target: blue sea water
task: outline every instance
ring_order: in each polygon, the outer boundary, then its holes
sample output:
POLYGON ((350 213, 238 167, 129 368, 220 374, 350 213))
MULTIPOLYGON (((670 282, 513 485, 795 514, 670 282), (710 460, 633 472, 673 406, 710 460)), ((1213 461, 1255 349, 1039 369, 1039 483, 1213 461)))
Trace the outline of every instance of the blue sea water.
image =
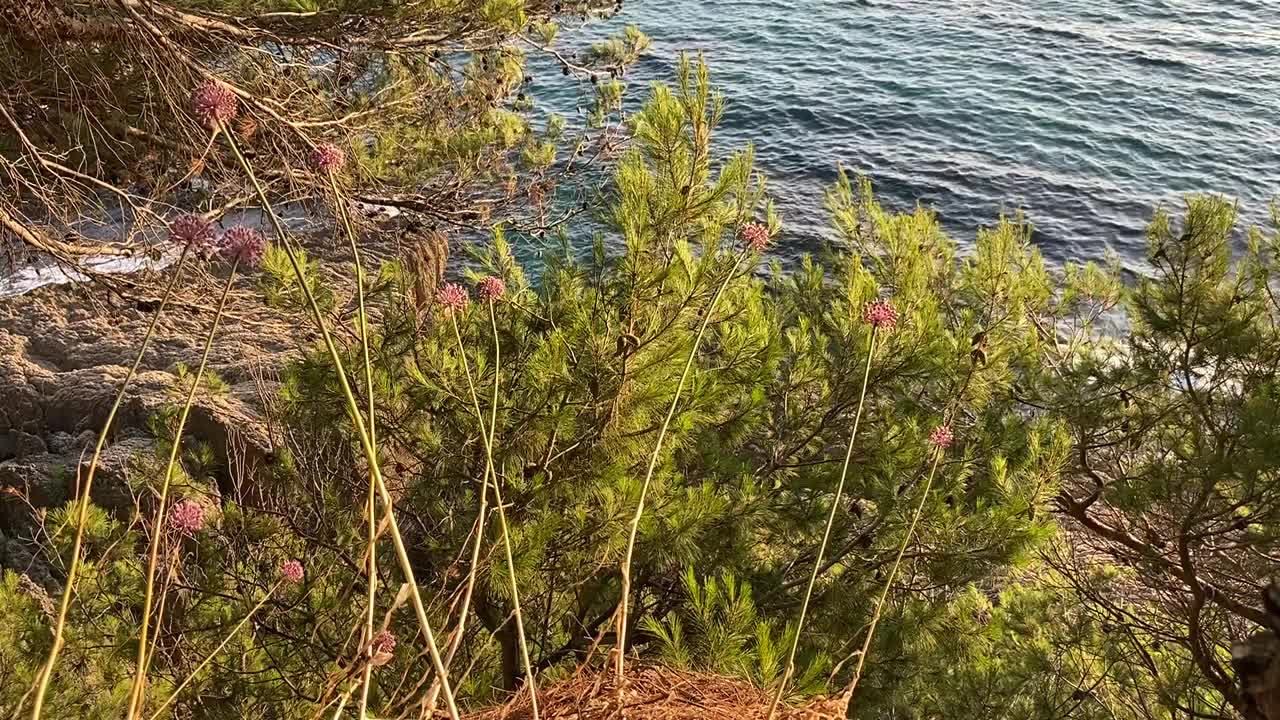
MULTIPOLYGON (((971 242, 976 228, 1013 209, 1023 209, 1036 227, 1035 240, 1052 262, 1093 259, 1114 248, 1134 270, 1143 267, 1144 228, 1157 204, 1177 206, 1186 192, 1215 191, 1238 199, 1246 221, 1267 222, 1268 203, 1280 193, 1280 8, 1273 0, 629 0, 618 17, 585 30, 593 36, 634 24, 654 39, 652 50, 627 77, 633 84, 672 77, 679 51, 703 52, 729 102, 718 142, 723 149, 754 142, 785 221, 789 256, 814 249, 829 230, 821 192, 833 182, 838 164, 871 177, 885 202, 900 209, 922 204, 936 209, 949 233, 963 243, 971 242)), ((646 93, 633 86, 632 110, 646 93)))
MULTIPOLYGON (((936 209, 945 227, 962 245, 972 242, 976 228, 1020 208, 1036 227, 1035 240, 1053 263, 1099 258, 1110 248, 1138 273, 1145 268, 1145 227, 1156 205, 1177 206, 1185 193, 1215 191, 1238 199, 1245 222, 1267 223, 1269 202, 1280 195, 1280 0, 625 0, 624 10, 612 19, 563 33, 569 44, 582 44, 635 24, 655 40, 650 51, 628 75, 630 111, 639 108, 649 82, 672 79, 680 52, 702 52, 711 64, 713 80, 729 100, 716 145, 722 152, 751 142, 783 216, 785 232, 776 251, 786 262, 815 249, 831 234, 822 196, 840 165, 871 177, 883 201, 902 210, 921 204, 936 209)), ((553 60, 533 58, 552 79, 532 89, 538 109, 573 116, 583 96, 560 79, 553 60)), ((29 267, 7 270, 0 256, 0 297, 71 277, 29 267)))

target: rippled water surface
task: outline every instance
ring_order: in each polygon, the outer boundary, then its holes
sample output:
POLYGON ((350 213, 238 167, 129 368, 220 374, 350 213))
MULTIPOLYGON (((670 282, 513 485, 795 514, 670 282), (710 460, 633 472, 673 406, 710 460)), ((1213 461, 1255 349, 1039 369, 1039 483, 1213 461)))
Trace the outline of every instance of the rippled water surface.
POLYGON ((635 23, 655 40, 652 52, 631 76, 638 81, 671 77, 678 51, 705 51, 716 82, 730 99, 720 138, 725 147, 755 141, 796 250, 811 249, 828 223, 820 198, 838 163, 871 176, 886 201, 901 208, 918 202, 936 208, 951 234, 963 241, 1001 212, 1023 207, 1037 227, 1037 240, 1048 257, 1057 261, 1098 257, 1109 246, 1137 267, 1144 249, 1143 229, 1157 203, 1177 203, 1184 192, 1214 191, 1237 197, 1248 220, 1265 221, 1268 201, 1280 192, 1280 16, 1272 2, 1241 0, 631 0, 606 29, 635 23))
MULTIPOLYGON (((1135 270, 1143 268, 1143 230, 1156 204, 1177 204, 1184 193, 1213 190, 1237 198, 1247 221, 1266 222, 1268 201, 1280 194, 1280 10, 1277 0, 627 0, 624 11, 609 22, 564 34, 572 44, 635 24, 655 39, 652 50, 632 73, 631 110, 639 107, 647 81, 671 79, 679 51, 703 51, 729 103, 718 140, 721 150, 756 142, 759 165, 769 176, 788 231, 778 252, 793 258, 817 246, 829 223, 821 193, 835 178, 837 163, 871 176, 883 200, 902 209, 921 203, 937 209, 946 228, 962 243, 1005 210, 1024 209, 1037 228, 1036 240, 1053 262, 1095 258, 1111 247, 1135 270)), ((580 95, 560 80, 548 57, 533 60, 552 76, 534 92, 543 109, 572 115, 580 95)), ((0 265, 0 297, 56 280, 27 267, 11 275, 0 265)))

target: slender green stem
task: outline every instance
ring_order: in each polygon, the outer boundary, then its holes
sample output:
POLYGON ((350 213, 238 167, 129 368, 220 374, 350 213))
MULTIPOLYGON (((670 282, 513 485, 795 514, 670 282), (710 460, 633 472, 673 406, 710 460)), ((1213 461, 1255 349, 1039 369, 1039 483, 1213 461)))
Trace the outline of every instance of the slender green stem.
MULTIPOLYGON (((534 668, 531 662, 519 596, 517 578, 510 538, 509 528, 505 514, 505 508, 500 489, 500 482, 495 469, 490 471, 493 480, 495 503, 498 511, 507 565, 509 570, 508 574, 519 643, 526 674, 526 681, 530 695, 532 720, 540 719, 534 668)), ((488 307, 494 341, 494 368, 495 374, 487 446, 486 450, 489 457, 488 464, 493 467, 492 460, 499 392, 500 370, 500 344, 493 301, 489 300, 488 307)))
MULTIPOLYGON (((174 550, 167 564, 164 583, 161 587, 159 605, 156 615, 155 627, 159 628, 163 626, 169 595, 169 584, 173 576, 173 568, 178 559, 179 545, 175 545, 174 550)), ((147 662, 148 668, 154 661, 154 657, 158 649, 161 633, 157 630, 152 637, 147 662)))
POLYGON ((329 176, 330 187, 334 200, 335 210, 345 230, 353 256, 354 267, 356 274, 356 286, 358 305, 358 322, 362 346, 362 350, 369 416, 367 429, 371 441, 376 445, 377 436, 376 431, 375 404, 371 356, 369 344, 368 314, 366 306, 363 264, 354 226, 349 215, 341 192, 334 174, 330 171, 329 176))
MULTIPOLYGON (((502 504, 498 491, 499 484, 495 465, 492 458, 495 439, 497 410, 499 399, 500 375, 501 368, 500 357, 500 344, 493 301, 489 300, 488 307, 494 346, 494 380, 490 411, 490 419, 487 432, 487 439, 488 471, 494 482, 495 490, 495 500, 501 512, 502 504)), ((482 432, 485 430, 482 422, 482 432)))
POLYGON ((333 716, 333 720, 339 720, 355 688, 354 683, 343 693, 333 716))
MULTIPOLYGON (((336 213, 345 230, 353 256, 358 304, 358 323, 362 347, 365 382, 368 405, 368 430, 371 442, 376 446, 375 388, 373 382, 369 341, 368 316, 365 303, 364 282, 364 272, 355 231, 334 173, 329 170, 328 177, 336 213)), ((375 621, 377 581, 376 536, 376 486, 371 477, 368 488, 367 501, 368 562, 367 571, 367 611, 365 619, 364 638, 367 654, 372 657, 373 628, 375 621)), ((363 720, 367 715, 367 705, 373 665, 367 662, 363 671, 359 707, 359 717, 363 720)))
POLYGON ((628 603, 631 586, 631 568, 639 525, 643 512, 647 495, 665 437, 686 383, 701 342, 719 300, 730 282, 736 275, 748 253, 744 252, 738 255, 732 269, 719 286, 704 313, 692 346, 686 359, 680 379, 664 420, 660 428, 642 485, 639 499, 630 524, 628 541, 621 569, 621 590, 617 616, 615 669, 617 690, 621 698, 624 675, 628 603))
POLYGON ((216 648, 206 656, 202 662, 190 673, 183 680, 149 718, 149 720, 157 720, 168 706, 173 703, 181 692, 225 647, 230 641, 271 597, 275 590, 279 588, 284 579, 280 579, 264 596, 222 640, 216 648))
MULTIPOLYGON (((459 621, 446 658, 446 665, 451 662, 463 639, 470 605, 478 572, 480 555, 488 514, 488 484, 494 468, 490 458, 490 452, 486 450, 486 465, 482 481, 482 490, 476 524, 476 538, 472 548, 468 577, 459 613, 459 621)), ((471 378, 458 325, 455 318, 452 322, 468 381, 472 396, 473 404, 479 405, 471 378)), ((486 436, 482 417, 477 409, 477 417, 480 418, 482 436, 488 440, 486 448, 491 447, 493 442, 492 431, 486 436)), ((497 385, 495 381, 495 391, 490 428, 496 423, 497 385)))
POLYGON ((386 511, 395 552, 410 593, 410 598, 435 670, 440 677, 448 711, 452 720, 460 720, 460 714, 417 584, 411 561, 407 553, 394 511, 394 501, 383 479, 376 450, 360 411, 359 405, 350 386, 341 357, 287 234, 271 206, 262 186, 237 144, 232 134, 227 134, 228 142, 239 163, 249 178, 263 209, 280 241, 313 315, 336 373, 337 379, 379 494, 386 511))
POLYGON ((810 579, 807 586, 783 676, 771 701, 766 720, 773 720, 778 706, 795 669, 794 662, 814 588, 822 566, 837 512, 838 512, 864 407, 870 372, 876 344, 876 329, 873 325, 870 330, 867 349, 867 356, 858 403, 840 475, 810 579))
MULTIPOLYGON (((452 662, 464 639, 470 606, 478 573, 481 552, 488 515, 488 486, 493 464, 487 462, 482 481, 481 495, 475 527, 475 538, 472 547, 468 574, 460 607, 457 627, 453 630, 445 660, 446 667, 451 667, 452 662)), ((427 706, 433 709, 439 692, 439 683, 437 678, 428 690, 427 706)))
POLYGON ((496 414, 499 395, 500 367, 500 345, 493 302, 489 300, 488 307, 494 341, 494 354, 495 377, 490 419, 487 430, 470 370, 456 317, 451 313, 451 318, 463 363, 464 370, 486 451, 486 477, 492 477, 495 497, 508 572, 509 588, 511 594, 518 641, 530 693, 532 718, 536 720, 540 717, 534 671, 529 654, 518 590, 518 585, 508 526, 500 490, 500 484, 493 458, 493 449, 496 425, 496 414))
POLYGON ((461 644, 465 629, 469 609, 478 570, 480 553, 483 542, 484 529, 487 524, 488 500, 489 467, 487 467, 482 481, 482 491, 476 524, 476 537, 472 549, 468 578, 459 613, 459 621, 446 658, 446 664, 451 663, 453 658, 461 644))
POLYGON ((494 483, 495 504, 497 508, 508 570, 509 589, 512 596, 513 608, 519 646, 526 675, 526 682, 530 695, 532 718, 536 720, 540 717, 537 695, 537 688, 534 675, 535 671, 530 658, 517 585, 516 573, 507 522, 499 483, 495 476, 494 483))
POLYGON ((178 464, 177 457, 180 451, 183 432, 206 366, 227 299, 236 275, 238 263, 232 268, 220 297, 210 330, 206 337, 199 364, 181 410, 172 441, 155 516, 147 572, 136 671, 127 718, 133 720, 142 709, 145 695, 145 680, 150 656, 147 652, 147 644, 150 616, 154 599, 154 584, 161 540, 164 535, 164 521, 169 490, 178 464))
POLYGON ((89 465, 77 510, 77 527, 72 548, 72 554, 55 624, 53 642, 48 656, 38 675, 31 719, 40 720, 45 698, 58 656, 64 644, 64 633, 71 600, 80 564, 80 557, 87 517, 93 480, 112 424, 121 405, 127 389, 136 375, 151 341, 160 318, 180 280, 190 246, 183 246, 173 277, 162 296, 158 307, 148 327, 133 363, 123 381, 98 437, 89 465))
POLYGON ((882 613, 889 591, 896 577, 906 550, 910 543, 928 497, 940 461, 944 453, 943 448, 935 448, 932 464, 918 503, 906 533, 898 550, 895 559, 876 604, 867 633, 859 653, 858 659, 850 682, 843 694, 846 705, 852 698, 860 679, 873 637, 882 613))
MULTIPOLYGON (((368 542, 367 588, 365 625, 362 637, 366 648, 367 660, 373 657, 373 628, 375 619, 377 582, 378 583, 376 553, 376 488, 372 480, 369 485, 366 507, 368 519, 368 542)), ((373 666, 372 662, 366 662, 363 670, 359 712, 359 716, 362 720, 366 717, 368 696, 373 666)))

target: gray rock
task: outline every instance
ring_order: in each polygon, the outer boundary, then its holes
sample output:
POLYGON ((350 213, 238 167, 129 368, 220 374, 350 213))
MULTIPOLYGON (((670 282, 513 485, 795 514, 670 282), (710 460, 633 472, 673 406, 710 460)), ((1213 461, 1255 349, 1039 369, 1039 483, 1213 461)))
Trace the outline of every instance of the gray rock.
MULTIPOLYGON (((57 455, 45 453, 0 462, 0 529, 19 537, 33 537, 38 525, 36 514, 44 510, 62 506, 76 497, 80 481, 87 477, 92 454, 73 446, 73 452, 57 455)), ((102 453, 95 473, 91 495, 93 502, 118 518, 127 519, 134 508, 133 476, 139 459, 153 457, 155 450, 155 441, 144 437, 129 437, 109 446, 102 453)))
POLYGON ((0 530, 12 536, 33 537, 38 525, 35 513, 46 508, 62 506, 69 498, 67 479, 73 475, 73 470, 62 456, 53 456, 48 454, 0 462, 0 530))
POLYGON ((44 441, 36 435, 17 429, 11 429, 0 435, 0 459, 21 458, 25 456, 42 454, 47 450, 44 441))
POLYGON ((76 442, 76 438, 71 434, 63 431, 55 431, 50 434, 47 440, 48 449, 50 453, 61 455, 71 454, 74 450, 76 442))
MULTIPOLYGON (((15 461, 0 480, 0 507, 0 524, 16 522, 15 513, 62 504, 73 495, 77 468, 82 468, 132 366, 139 344, 151 326, 152 316, 98 294, 92 284, 45 288, 0 302, 0 463, 15 461)), ((262 305, 255 281, 246 279, 232 291, 227 313, 209 359, 209 368, 229 384, 225 392, 199 392, 184 436, 207 445, 220 463, 214 480, 223 487, 253 492, 261 478, 269 478, 273 441, 260 408, 264 380, 269 393, 272 373, 299 347, 307 347, 311 332, 292 315, 262 305)), ((198 364, 209 317, 174 306, 154 328, 152 340, 113 420, 107 448, 94 483, 93 500, 115 513, 133 510, 136 480, 128 457, 153 450, 154 444, 132 439, 147 432, 156 413, 181 401, 173 368, 180 362, 192 367, 198 364)), ((194 280, 183 290, 198 303, 201 291, 194 280)))
POLYGON ((44 587, 33 580, 28 573, 24 573, 19 576, 18 592, 29 597, 40 609, 42 614, 49 620, 54 620, 57 607, 52 598, 44 587))
MULTIPOLYGON (((91 497, 94 503, 105 509, 117 518, 127 519, 134 508, 134 495, 131 483, 139 460, 154 457, 156 446, 153 440, 143 437, 132 437, 117 442, 105 448, 100 458, 91 491, 91 497)), ((86 477, 91 457, 86 456, 79 466, 81 477, 86 477)))
POLYGON ((0 545, 0 567, 8 568, 21 575, 25 575, 33 582, 43 588, 60 592, 59 587, 52 574, 47 563, 37 552, 33 550, 30 542, 11 537, 0 545))
POLYGON ((15 444, 17 458, 21 458, 32 455, 39 455, 47 452, 47 448, 43 440, 39 436, 32 434, 18 431, 15 444))
POLYGON ((34 507, 43 508, 58 506, 67 501, 69 484, 73 470, 66 457, 44 454, 0 462, 0 489, 8 495, 18 495, 34 507))
POLYGON ((1236 672, 1245 706, 1244 716, 1248 720, 1280 720, 1280 580, 1275 580, 1262 593, 1265 628, 1233 646, 1231 660, 1233 668, 1236 672))

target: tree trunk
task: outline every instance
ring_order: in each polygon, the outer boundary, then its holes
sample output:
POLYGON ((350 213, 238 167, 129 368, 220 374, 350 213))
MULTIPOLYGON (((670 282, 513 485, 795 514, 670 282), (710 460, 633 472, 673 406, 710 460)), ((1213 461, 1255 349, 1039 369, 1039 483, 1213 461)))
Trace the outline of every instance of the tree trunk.
POLYGON ((518 639, 514 619, 503 603, 494 604, 488 594, 481 589, 478 583, 475 593, 475 605, 477 614, 486 628, 498 638, 501 655, 501 666, 503 689, 513 693, 519 686, 521 670, 518 639))
POLYGON ((1240 679, 1241 693, 1245 707, 1246 720, 1280 720, 1280 581, 1274 581, 1263 593, 1263 600, 1267 629, 1255 634, 1247 640, 1236 644, 1232 652, 1232 662, 1240 679))

